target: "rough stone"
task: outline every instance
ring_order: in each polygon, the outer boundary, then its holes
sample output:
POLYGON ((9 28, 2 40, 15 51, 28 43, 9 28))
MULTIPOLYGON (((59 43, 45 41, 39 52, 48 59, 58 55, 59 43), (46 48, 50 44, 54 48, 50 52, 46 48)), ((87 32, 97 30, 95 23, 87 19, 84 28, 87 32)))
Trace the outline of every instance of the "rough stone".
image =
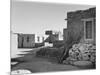
POLYGON ((92 62, 88 61, 77 61, 73 63, 74 65, 79 66, 91 66, 92 64, 92 62))
MULTIPOLYGON (((74 44, 70 50, 69 51, 69 56, 66 60, 67 60, 68 63, 68 61, 71 62, 72 65, 72 62, 77 61, 90 61, 92 64, 92 62, 95 63, 96 57, 96 46, 91 44, 88 44, 81 43, 77 44, 74 44)), ((63 61, 65 62, 67 61, 63 61)))

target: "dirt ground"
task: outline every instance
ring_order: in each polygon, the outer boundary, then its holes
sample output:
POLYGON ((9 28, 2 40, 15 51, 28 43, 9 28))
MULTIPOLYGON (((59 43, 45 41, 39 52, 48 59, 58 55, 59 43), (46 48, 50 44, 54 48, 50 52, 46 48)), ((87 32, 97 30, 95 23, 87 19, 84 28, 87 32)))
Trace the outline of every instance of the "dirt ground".
POLYGON ((30 53, 24 54, 24 57, 20 57, 16 59, 23 62, 18 63, 17 65, 13 66, 11 70, 14 71, 12 70, 25 69, 29 70, 33 73, 38 72, 44 72, 59 71, 64 71, 73 70, 77 70, 80 68, 70 65, 58 64, 56 59, 55 58, 51 58, 37 57, 35 56, 36 52, 36 51, 40 50, 38 49, 34 50, 28 52, 30 53))
POLYGON ((32 61, 28 61, 20 63, 14 67, 13 66, 12 70, 25 69, 30 70, 32 73, 37 72, 45 72, 56 71, 60 71, 73 70, 77 70, 80 68, 70 65, 65 65, 56 63, 56 61, 51 61, 47 59, 44 58, 40 58, 34 57, 32 61))

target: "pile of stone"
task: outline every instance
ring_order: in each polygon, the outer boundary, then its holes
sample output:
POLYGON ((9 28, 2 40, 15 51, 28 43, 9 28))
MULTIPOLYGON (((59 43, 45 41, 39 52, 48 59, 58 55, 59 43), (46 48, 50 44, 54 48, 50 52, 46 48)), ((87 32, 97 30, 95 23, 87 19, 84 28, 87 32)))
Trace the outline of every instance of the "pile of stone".
POLYGON ((74 62, 79 61, 87 61, 93 63, 95 63, 96 57, 96 46, 92 44, 88 44, 80 43, 78 44, 74 44, 70 50, 69 51, 69 57, 65 59, 67 60, 62 61, 64 62, 62 63, 69 64, 74 64, 74 62))

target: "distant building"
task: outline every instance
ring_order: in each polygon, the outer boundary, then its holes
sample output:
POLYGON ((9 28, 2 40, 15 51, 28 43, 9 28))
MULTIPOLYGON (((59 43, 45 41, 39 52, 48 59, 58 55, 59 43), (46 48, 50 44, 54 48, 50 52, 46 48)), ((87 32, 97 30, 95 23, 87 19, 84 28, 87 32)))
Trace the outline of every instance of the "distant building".
POLYGON ((91 43, 95 44, 96 40, 96 8, 94 8, 96 7, 85 10, 81 10, 70 12, 67 13, 67 19, 65 19, 67 22, 67 27, 68 28, 64 29, 63 33, 64 31, 64 41, 67 42, 69 40, 77 41, 78 39, 80 42, 91 43))
POLYGON ((55 41, 59 40, 59 34, 53 34, 53 31, 52 30, 48 31, 50 30, 46 31, 45 30, 45 34, 49 36, 43 41, 46 42, 53 43, 55 41))
POLYGON ((43 43, 46 37, 39 35, 35 35, 35 43, 43 43))
POLYGON ((33 48, 35 45, 35 34, 18 34, 18 48, 33 48))
POLYGON ((52 35, 53 33, 53 31, 51 30, 45 31, 45 34, 48 35, 52 35))
POLYGON ((51 46, 56 47, 61 47, 63 45, 63 41, 59 36, 59 32, 48 31, 44 32, 47 33, 45 34, 49 36, 44 40, 45 44, 45 46, 48 46, 53 47, 51 46))

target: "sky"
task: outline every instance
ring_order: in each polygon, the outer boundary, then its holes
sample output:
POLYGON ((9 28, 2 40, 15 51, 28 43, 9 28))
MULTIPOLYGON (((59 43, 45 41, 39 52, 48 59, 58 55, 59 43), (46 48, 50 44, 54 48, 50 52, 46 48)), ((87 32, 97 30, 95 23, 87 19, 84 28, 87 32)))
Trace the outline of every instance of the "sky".
POLYGON ((65 4, 49 3, 35 2, 31 1, 33 2, 30 2, 26 1, 28 2, 22 1, 12 0, 11 3, 11 31, 15 33, 34 34, 42 36, 40 35, 44 35, 46 30, 52 30, 59 31, 63 32, 63 29, 66 28, 67 28, 67 22, 64 20, 67 16, 67 12, 79 10, 84 10, 92 7, 96 7, 95 6, 89 5, 81 5, 69 4, 65 4))

